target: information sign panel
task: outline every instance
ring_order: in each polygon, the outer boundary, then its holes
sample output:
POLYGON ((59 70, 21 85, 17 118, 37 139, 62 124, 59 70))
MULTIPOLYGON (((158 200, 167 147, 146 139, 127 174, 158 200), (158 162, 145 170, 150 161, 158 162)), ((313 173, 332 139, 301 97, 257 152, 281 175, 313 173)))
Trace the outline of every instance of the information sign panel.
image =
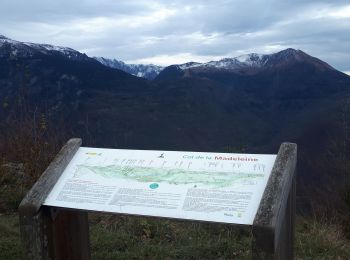
POLYGON ((252 225, 255 216, 263 193, 277 155, 248 154, 214 153, 140 150, 108 149, 80 147, 77 152, 46 199, 44 205, 87 210, 128 214, 208 221, 252 225))

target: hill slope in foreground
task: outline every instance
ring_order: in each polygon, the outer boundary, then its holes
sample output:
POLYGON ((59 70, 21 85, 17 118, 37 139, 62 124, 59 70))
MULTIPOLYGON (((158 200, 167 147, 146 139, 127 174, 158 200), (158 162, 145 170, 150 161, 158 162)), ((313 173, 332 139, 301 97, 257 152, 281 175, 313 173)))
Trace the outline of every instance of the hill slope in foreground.
MULTIPOLYGON (((252 55, 203 64, 191 63, 167 67, 151 82, 100 64, 96 60, 69 48, 58 47, 44 44, 22 43, 0 36, 0 125, 3 135, 13 136, 14 124, 25 124, 19 129, 28 129, 28 123, 36 141, 39 131, 47 131, 48 125, 59 136, 78 136, 83 138, 85 146, 111 147, 118 148, 231 152, 240 151, 251 153, 276 153, 281 142, 297 142, 299 151, 299 183, 298 190, 300 201, 318 200, 334 208, 334 201, 341 203, 344 190, 349 183, 349 169, 350 77, 336 70, 326 63, 299 50, 289 49, 270 55, 252 55)), ((18 163, 23 163, 24 158, 17 158, 18 163)), ((25 170, 30 166, 24 165, 25 170)))

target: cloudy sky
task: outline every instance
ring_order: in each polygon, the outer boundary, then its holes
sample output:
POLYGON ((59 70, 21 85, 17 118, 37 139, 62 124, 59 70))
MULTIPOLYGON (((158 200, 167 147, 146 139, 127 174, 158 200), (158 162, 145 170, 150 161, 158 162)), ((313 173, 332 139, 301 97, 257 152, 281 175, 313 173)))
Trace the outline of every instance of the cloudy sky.
POLYGON ((81 0, 77 1, 59 0, 0 0, 0 33, 15 40, 45 43, 71 47, 92 56, 99 56, 114 58, 133 63, 153 63, 163 65, 193 61, 202 62, 254 52, 259 53, 271 53, 290 47, 302 50, 327 62, 341 71, 350 71, 350 0, 217 0, 213 1, 195 0, 161 0, 157 1, 145 0, 81 0))

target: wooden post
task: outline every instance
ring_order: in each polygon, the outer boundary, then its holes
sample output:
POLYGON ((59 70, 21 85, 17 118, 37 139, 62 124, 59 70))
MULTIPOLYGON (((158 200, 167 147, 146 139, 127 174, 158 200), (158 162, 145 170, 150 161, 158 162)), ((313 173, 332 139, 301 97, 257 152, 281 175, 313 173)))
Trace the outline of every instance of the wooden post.
POLYGON ((295 214, 295 198, 296 176, 297 148, 296 144, 290 143, 283 143, 280 148, 273 168, 255 218, 252 229, 253 238, 252 251, 252 259, 294 259, 294 253, 293 247, 295 214))
POLYGON ((81 145, 81 139, 71 139, 65 145, 22 201, 19 207, 20 229, 26 259, 90 259, 90 249, 89 236, 88 217, 86 212, 64 210, 56 209, 52 207, 43 206, 43 203, 68 164, 71 160, 78 149, 81 145))

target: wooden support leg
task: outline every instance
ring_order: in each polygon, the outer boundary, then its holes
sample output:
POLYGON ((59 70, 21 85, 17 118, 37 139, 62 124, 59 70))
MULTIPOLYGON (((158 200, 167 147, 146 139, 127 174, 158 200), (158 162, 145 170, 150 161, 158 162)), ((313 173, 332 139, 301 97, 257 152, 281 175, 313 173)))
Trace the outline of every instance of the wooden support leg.
POLYGON ((20 214, 19 216, 20 220, 20 227, 22 243, 24 248, 24 253, 25 259, 49 259, 49 243, 48 245, 49 236, 48 232, 49 230, 47 225, 48 217, 43 210, 39 210, 37 214, 33 216, 29 216, 20 214))
POLYGON ((281 225, 279 229, 274 229, 267 227, 254 227, 253 232, 252 259, 273 259, 290 260, 294 259, 294 244, 295 222, 295 214, 296 192, 296 183, 294 178, 288 199, 284 214, 283 220, 281 225))
POLYGON ((285 212, 285 217, 281 229, 278 242, 277 240, 277 246, 275 250, 275 259, 283 259, 290 260, 294 259, 294 241, 295 219, 295 202, 296 204, 295 197, 295 178, 294 178, 288 200, 285 212))
POLYGON ((53 214, 51 207, 42 207, 36 215, 31 217, 30 216, 20 215, 20 224, 22 240, 25 250, 25 255, 26 259, 60 259, 75 260, 90 259, 90 249, 89 234, 88 215, 86 212, 61 210, 53 214))
POLYGON ((295 190, 296 185, 295 183, 297 155, 296 144, 284 143, 281 146, 261 201, 252 228, 252 233, 253 237, 252 246, 252 259, 277 259, 290 260, 294 258, 294 245, 295 213, 295 201, 296 197, 295 190))

